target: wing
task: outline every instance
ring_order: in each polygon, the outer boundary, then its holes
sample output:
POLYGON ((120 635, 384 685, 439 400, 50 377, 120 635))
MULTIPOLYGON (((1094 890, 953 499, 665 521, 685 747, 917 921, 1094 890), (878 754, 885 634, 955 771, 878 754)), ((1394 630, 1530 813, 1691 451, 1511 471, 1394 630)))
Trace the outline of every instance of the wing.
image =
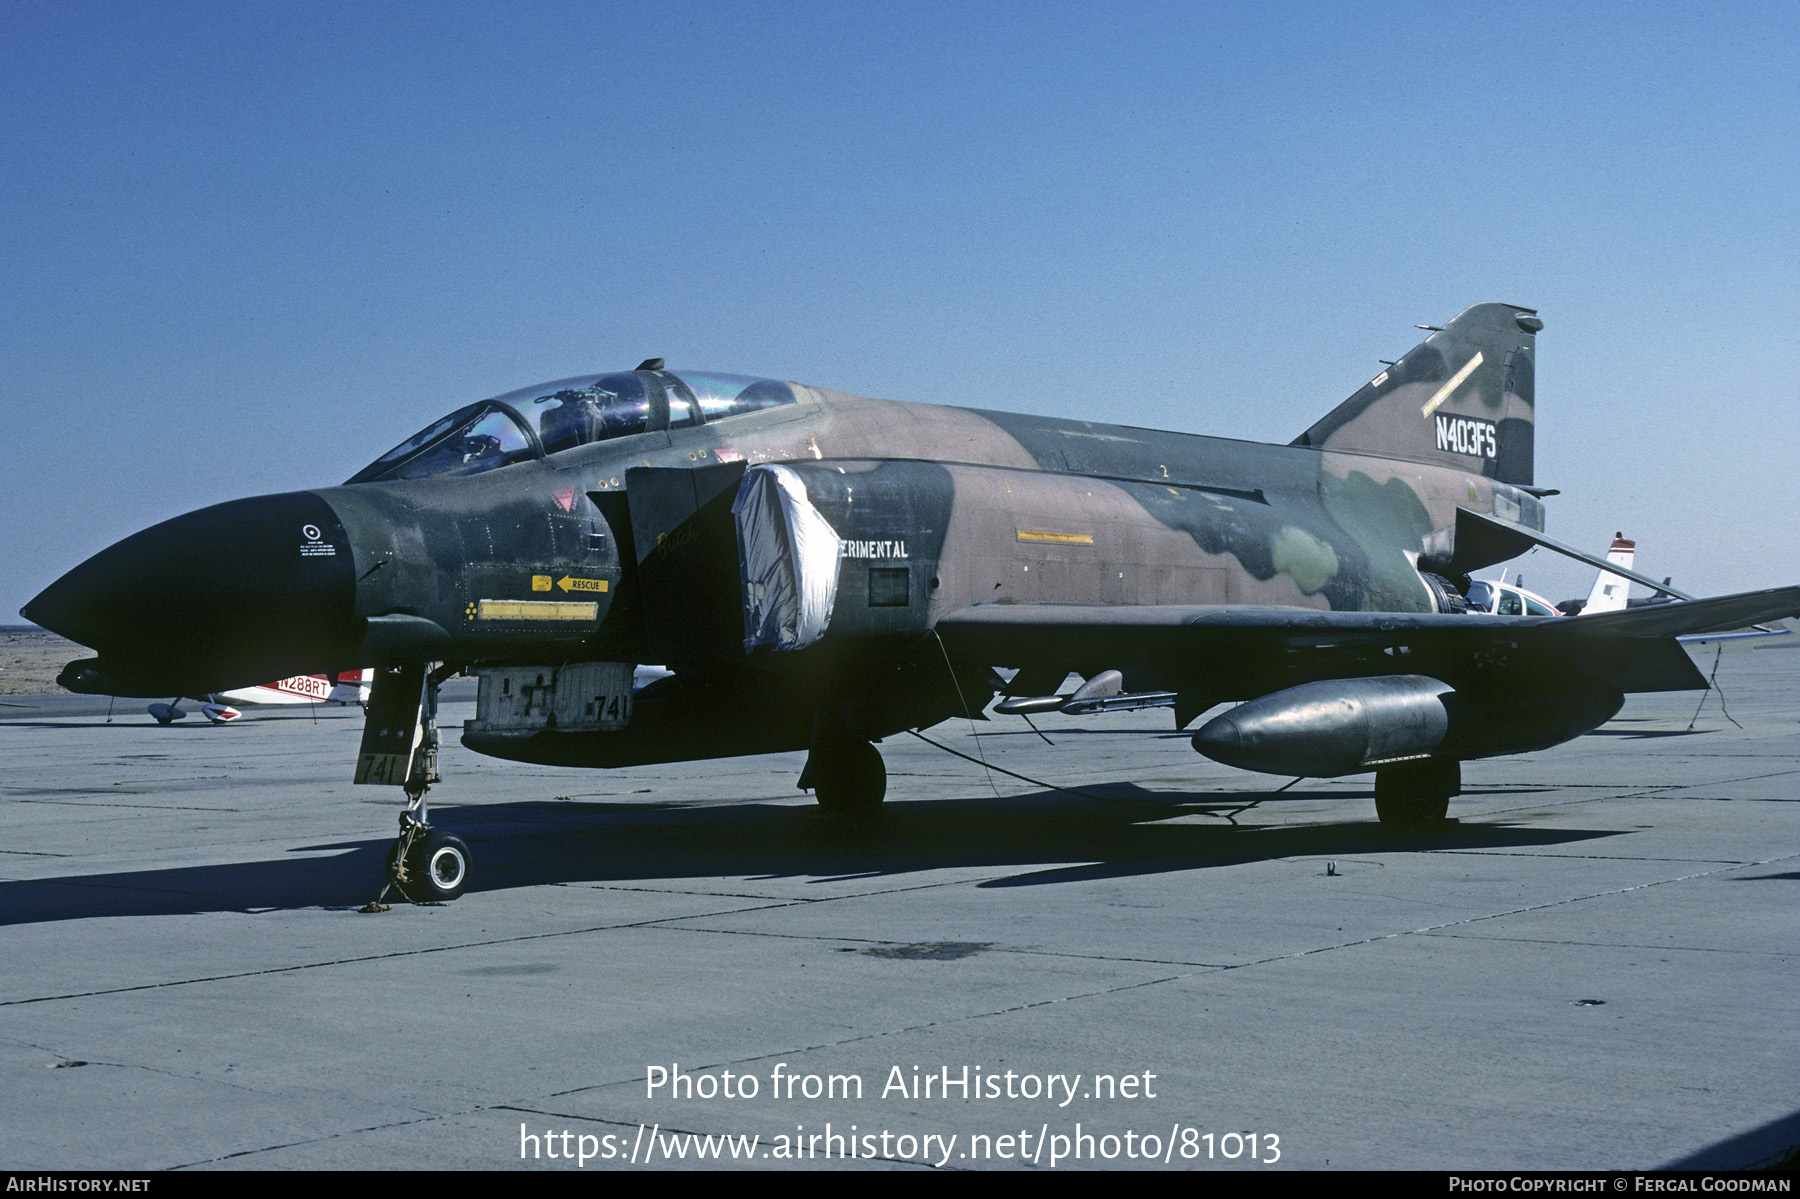
POLYGON ((1018 668, 1035 679, 1118 669, 1126 692, 1175 691, 1178 721, 1223 700, 1249 698, 1312 680, 1394 674, 1427 674, 1461 688, 1519 681, 1551 687, 1570 671, 1602 680, 1625 692, 1704 689, 1707 684, 1675 637, 1800 615, 1800 586, 1586 616, 1530 618, 1468 614, 1348 612, 1261 606, 1161 606, 1105 607, 995 604, 962 609, 941 618, 936 627, 951 658, 967 665, 1018 668))

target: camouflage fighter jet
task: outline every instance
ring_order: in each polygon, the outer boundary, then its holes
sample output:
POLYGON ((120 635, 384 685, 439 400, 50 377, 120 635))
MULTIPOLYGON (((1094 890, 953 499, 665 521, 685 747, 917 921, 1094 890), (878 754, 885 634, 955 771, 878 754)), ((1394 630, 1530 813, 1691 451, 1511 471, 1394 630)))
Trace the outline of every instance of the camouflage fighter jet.
POLYGON ((1320 778, 1374 771, 1379 819, 1406 828, 1442 819, 1467 759, 1537 750, 1581 735, 1612 717, 1628 692, 1706 687, 1675 637, 1800 614, 1800 586, 1572 618, 1505 617, 1467 612, 1469 573, 1540 544, 1663 591, 1657 583, 1547 539, 1533 471, 1535 312, 1487 302, 1457 315, 1286 446, 1081 421, 869 399, 789 382, 665 368, 663 361, 526 388, 457 409, 384 454, 342 486, 237 500, 178 517, 125 539, 71 570, 23 608, 24 617, 99 651, 61 674, 69 690, 139 696, 219 692, 276 676, 377 668, 355 781, 400 785, 408 796, 389 876, 411 899, 454 898, 468 881, 467 846, 426 822, 425 791, 436 779, 437 685, 458 670, 479 678, 477 712, 461 739, 473 751, 523 762, 608 767, 808 749, 800 782, 830 811, 869 813, 885 794, 879 739, 985 709, 994 694, 1075 712, 1165 703, 1181 728, 1224 701, 1245 701, 1195 732, 1197 751, 1244 770, 1320 778), (663 663, 673 673, 634 690, 638 663, 663 663), (1073 671, 1088 682, 1069 698, 1049 693, 1073 671))

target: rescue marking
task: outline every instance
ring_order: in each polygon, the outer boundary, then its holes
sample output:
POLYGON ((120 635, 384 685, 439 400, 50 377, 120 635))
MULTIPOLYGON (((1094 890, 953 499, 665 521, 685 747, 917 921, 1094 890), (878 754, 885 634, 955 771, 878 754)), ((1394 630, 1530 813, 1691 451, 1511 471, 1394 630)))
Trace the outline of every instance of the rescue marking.
POLYGON ((602 579, 596 579, 574 578, 570 576, 566 576, 557 581, 557 586, 566 592, 572 591, 607 592, 609 587, 608 580, 602 579))
POLYGON ((1491 422, 1473 419, 1438 416, 1436 420, 1436 448, 1441 451, 1449 451, 1472 456, 1493 459, 1497 457, 1497 426, 1491 422))
POLYGON ((491 620, 578 621, 590 621, 597 618, 598 603, 550 601, 482 599, 478 601, 476 615, 478 619, 491 620))
POLYGON ((1422 416, 1429 416, 1483 363, 1483 354, 1478 350, 1466 365, 1445 383, 1422 408, 1422 416))
POLYGON ((1017 539, 1022 542, 1036 542, 1062 544, 1075 544, 1090 545, 1094 543, 1094 535, 1084 533, 1062 533, 1019 529, 1017 533, 1017 539))

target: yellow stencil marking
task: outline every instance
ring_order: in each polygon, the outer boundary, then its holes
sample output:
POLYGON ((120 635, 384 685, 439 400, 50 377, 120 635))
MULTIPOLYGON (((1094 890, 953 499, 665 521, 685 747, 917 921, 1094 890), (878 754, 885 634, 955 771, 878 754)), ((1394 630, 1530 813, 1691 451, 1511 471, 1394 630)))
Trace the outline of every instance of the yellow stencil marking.
POLYGON ((481 599, 478 605, 478 618, 487 620, 578 621, 591 621, 597 618, 598 604, 591 602, 577 602, 481 599))
POLYGON ((1022 542, 1041 542, 1063 544, 1077 544, 1090 545, 1094 543, 1094 535, 1083 533, 1060 533, 1043 531, 1017 530, 1017 539, 1022 542))
POLYGON ((1442 386, 1422 408, 1422 416, 1430 416, 1474 371, 1483 361, 1482 353, 1477 351, 1467 364, 1442 386))
POLYGON ((608 580, 602 579, 585 579, 566 576, 557 581, 556 585, 566 592, 572 591, 607 592, 609 587, 608 580))
POLYGON ((532 575, 531 586, 533 591, 549 591, 552 587, 552 581, 551 576, 547 575, 532 575))

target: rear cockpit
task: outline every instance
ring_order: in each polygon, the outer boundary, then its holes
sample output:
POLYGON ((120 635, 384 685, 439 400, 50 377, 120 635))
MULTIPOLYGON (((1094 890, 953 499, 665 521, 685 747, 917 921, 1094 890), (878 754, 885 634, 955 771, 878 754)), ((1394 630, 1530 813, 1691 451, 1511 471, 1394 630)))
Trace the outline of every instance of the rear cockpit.
POLYGON ((597 442, 706 424, 798 402, 792 386, 773 380, 719 373, 667 371, 659 368, 577 377, 518 390, 459 409, 395 447, 347 481, 351 483, 473 474, 597 442))

